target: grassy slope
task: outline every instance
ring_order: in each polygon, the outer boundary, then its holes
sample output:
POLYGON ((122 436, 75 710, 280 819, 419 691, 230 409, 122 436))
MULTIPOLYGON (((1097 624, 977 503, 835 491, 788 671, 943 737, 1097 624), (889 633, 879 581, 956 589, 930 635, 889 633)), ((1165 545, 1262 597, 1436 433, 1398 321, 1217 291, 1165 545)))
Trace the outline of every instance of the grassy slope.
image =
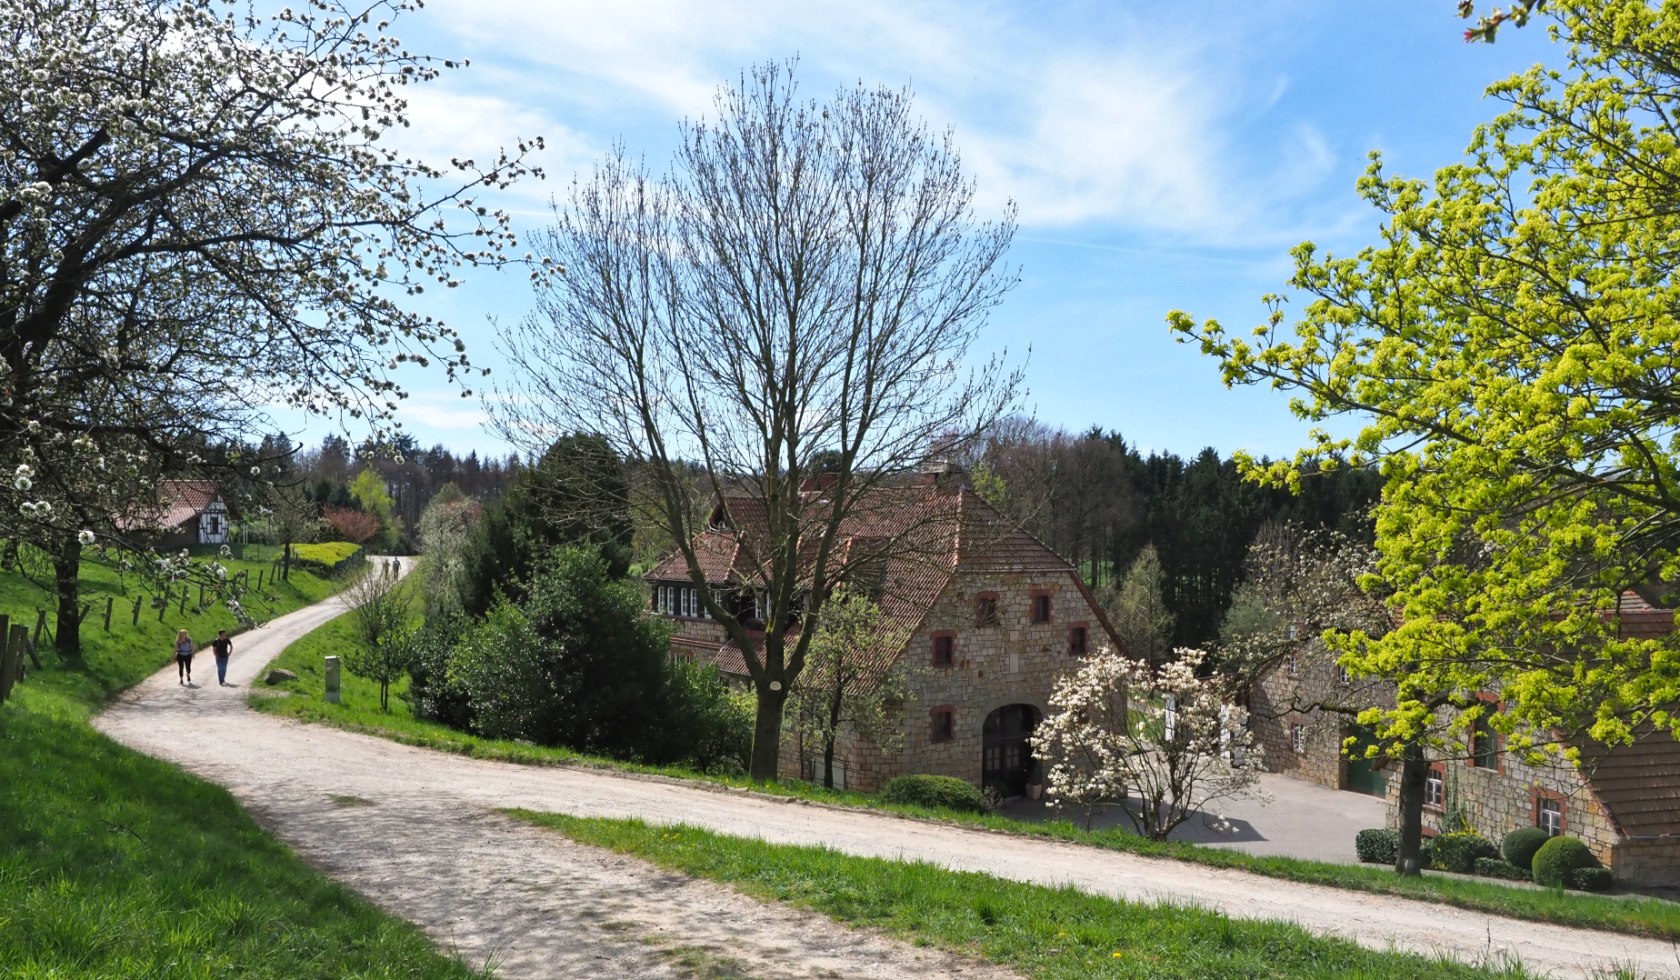
POLYGON ((393 686, 390 713, 379 711, 377 685, 347 675, 343 682, 343 705, 328 705, 321 698, 323 657, 349 643, 349 624, 342 619, 326 625, 288 648, 277 663, 299 674, 299 680, 286 685, 293 698, 255 698, 258 709, 445 751, 520 763, 582 765, 665 775, 675 778, 712 781, 837 805, 870 808, 937 820, 1257 873, 1290 880, 1437 902, 1519 918, 1680 940, 1680 904, 1654 899, 1639 899, 1510 887, 1491 880, 1432 875, 1402 879, 1385 867, 1336 864, 1279 857, 1256 856, 1237 851, 1178 843, 1156 844, 1120 829, 1088 832, 1067 821, 1039 824, 1003 818, 889 805, 863 794, 824 790, 802 782, 767 784, 702 775, 679 769, 642 766, 580 755, 572 750, 487 739, 414 718, 402 698, 407 681, 393 686))
POLYGON ((758 898, 784 902, 823 913, 848 924, 879 928, 906 940, 986 959, 1041 978, 1394 977, 1524 976, 1518 968, 1481 969, 1439 959, 1367 950, 1349 941, 1315 936, 1287 923, 1236 921, 1203 909, 1133 903, 1092 896, 1071 888, 1047 888, 919 863, 852 857, 823 848, 771 845, 762 841, 720 836, 690 827, 650 827, 637 820, 606 820, 512 811, 513 815, 581 841, 639 856, 683 873, 720 881, 758 898))
MULTIPOLYGON (((87 721, 107 697, 168 663, 174 630, 184 624, 201 641, 234 621, 223 610, 165 616, 143 609, 138 630, 116 614, 109 635, 100 626, 105 592, 123 593, 116 574, 88 567, 83 580, 99 604, 83 628, 84 654, 80 661, 62 662, 50 650, 42 651, 46 669, 32 673, 0 710, 0 823, 7 844, 0 851, 0 961, 9 977, 461 977, 473 975, 465 967, 436 953, 422 935, 313 871, 259 829, 224 790, 122 747, 93 731, 87 721)), ((331 593, 331 583, 297 573, 254 608, 260 617, 279 615, 331 593)), ((20 614, 28 625, 48 600, 15 575, 0 575, 0 611, 20 614)))

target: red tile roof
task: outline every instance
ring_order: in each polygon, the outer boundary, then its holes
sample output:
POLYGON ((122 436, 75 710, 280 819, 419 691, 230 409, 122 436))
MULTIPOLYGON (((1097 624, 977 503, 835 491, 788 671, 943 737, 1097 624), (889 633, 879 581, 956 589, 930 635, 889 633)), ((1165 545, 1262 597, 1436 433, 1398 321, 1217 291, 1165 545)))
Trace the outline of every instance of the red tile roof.
MULTIPOLYGON (((1020 572, 1069 575, 1077 584, 1111 642, 1118 644, 1107 618, 1069 563, 1036 538, 1017 527, 968 487, 917 486, 881 488, 857 500, 842 522, 831 563, 843 577, 867 569, 879 584, 884 626, 876 643, 871 644, 865 673, 875 682, 894 664, 956 572, 1020 572), (879 550, 878 565, 869 553, 879 550)), ((760 499, 733 495, 722 502, 732 529, 708 529, 694 540, 695 555, 710 585, 725 587, 762 584, 761 567, 754 564, 755 545, 768 538, 766 509, 760 499)), ((687 562, 678 551, 664 559, 645 576, 648 581, 687 581, 687 562)), ((720 670, 744 676, 748 672, 741 652, 730 640, 714 656, 720 670)), ((805 560, 814 566, 815 554, 807 550, 805 560)))
POLYGON ((159 483, 156 503, 144 505, 130 513, 116 516, 114 524, 122 531, 151 530, 173 530, 194 519, 210 506, 218 497, 215 482, 206 480, 164 480, 159 483))

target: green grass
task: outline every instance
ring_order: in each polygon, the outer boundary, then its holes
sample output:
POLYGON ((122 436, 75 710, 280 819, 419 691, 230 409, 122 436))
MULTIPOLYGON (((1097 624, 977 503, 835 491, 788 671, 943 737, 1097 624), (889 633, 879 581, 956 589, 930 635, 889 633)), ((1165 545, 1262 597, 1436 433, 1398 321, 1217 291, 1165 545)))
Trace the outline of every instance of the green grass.
POLYGON ((1491 969, 1409 954, 1373 952, 1349 941, 1316 936, 1287 923, 1242 921, 1194 907, 1144 904, 1092 896, 1069 887, 1050 888, 912 862, 853 857, 822 848, 786 846, 720 835, 690 827, 651 827, 638 820, 590 819, 515 810, 512 815, 587 843, 642 857, 666 868, 727 884, 749 895, 813 910, 850 925, 878 928, 910 942, 988 960, 1039 978, 1397 977, 1522 977, 1519 967, 1499 965, 1491 969))
POLYGON ((680 768, 646 766, 518 742, 486 739, 413 717, 405 701, 406 681, 393 686, 390 713, 379 711, 377 684, 345 676, 340 706, 323 702, 322 658, 350 642, 349 623, 341 618, 298 641, 276 662, 300 675, 284 686, 294 697, 252 699, 260 710, 383 737, 403 743, 482 758, 529 764, 602 768, 738 787, 832 805, 872 809, 933 821, 958 824, 1248 872, 1293 881, 1435 902, 1521 919, 1680 940, 1680 904, 1662 900, 1511 887, 1492 881, 1433 875, 1403 879, 1386 867, 1342 864, 1258 855, 1179 842, 1155 843, 1120 828, 1089 832, 1067 820, 1035 824, 993 815, 979 815, 887 804, 867 794, 828 790, 800 781, 757 783, 747 779, 700 774, 680 768))
MULTIPOLYGON (((235 622, 223 609, 168 614, 160 624, 155 610, 143 609, 139 628, 114 615, 112 632, 102 630, 103 598, 83 628, 83 656, 65 659, 43 649, 44 670, 32 671, 0 711, 0 956, 7 978, 321 977, 469 977, 474 972, 436 952, 420 933, 315 872, 245 816, 228 792, 117 744, 92 730, 87 720, 108 697, 168 663, 174 630, 184 624, 200 641, 235 622)), ((262 618, 279 615, 330 594, 333 585, 295 571, 291 580, 250 603, 262 618)), ((29 625, 48 600, 16 575, 0 573, 0 611, 24 615, 29 625)), ((123 594, 123 581, 112 571, 89 567, 83 577, 88 595, 123 594)), ((259 554, 248 567, 267 567, 259 554)))

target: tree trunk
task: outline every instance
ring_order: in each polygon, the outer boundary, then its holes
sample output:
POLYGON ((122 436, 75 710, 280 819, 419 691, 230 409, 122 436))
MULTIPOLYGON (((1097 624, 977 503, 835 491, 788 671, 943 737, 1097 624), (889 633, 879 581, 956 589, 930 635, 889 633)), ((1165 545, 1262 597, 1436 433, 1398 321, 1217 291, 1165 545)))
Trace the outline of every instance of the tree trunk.
POLYGON ((749 777, 757 781, 770 781, 775 779, 778 773, 780 734, 787 691, 785 683, 765 677, 755 682, 756 710, 753 739, 749 769, 749 777))
POLYGON ((289 539, 284 542, 281 576, 282 581, 289 581, 289 575, 292 559, 292 543, 289 539))
POLYGON ((77 656, 81 653, 79 630, 82 617, 79 589, 79 567, 82 545, 73 534, 63 539, 54 555, 54 563, 57 603, 56 631, 54 637, 54 648, 60 655, 77 656))
POLYGON ((1416 876, 1421 873, 1422 811, 1424 790, 1429 764, 1420 744, 1408 744, 1403 750, 1398 803, 1399 817, 1399 838, 1395 870, 1398 875, 1416 876))
POLYGON ((824 788, 834 789, 833 769, 834 751, 842 709, 844 692, 843 682, 837 681, 833 690, 829 708, 829 718, 825 733, 823 758, 824 770, 824 788))

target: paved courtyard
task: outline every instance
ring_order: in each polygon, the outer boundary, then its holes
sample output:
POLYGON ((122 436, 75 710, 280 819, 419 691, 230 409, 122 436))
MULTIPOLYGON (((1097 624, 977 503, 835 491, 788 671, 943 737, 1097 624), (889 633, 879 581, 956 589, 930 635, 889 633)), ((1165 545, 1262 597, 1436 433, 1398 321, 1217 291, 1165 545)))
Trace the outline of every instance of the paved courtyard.
MULTIPOLYGON (((1263 855, 1278 855, 1333 862, 1357 863, 1353 839, 1360 829, 1383 826, 1384 804, 1380 798, 1336 790, 1286 776, 1263 773, 1260 783, 1272 801, 1237 800, 1224 803, 1213 814, 1196 814, 1174 832, 1172 838, 1263 855), (1215 816, 1223 816, 1230 827, 1223 832, 1214 828, 1215 816)), ((1002 809, 1003 814, 1026 820, 1053 819, 1058 816, 1043 800, 1035 801, 1022 798, 1009 801, 1002 809)), ((1113 810, 1095 815, 1092 827, 1131 826, 1124 816, 1113 810)), ((1083 811, 1071 810, 1064 814, 1076 823, 1084 821, 1083 811)))

